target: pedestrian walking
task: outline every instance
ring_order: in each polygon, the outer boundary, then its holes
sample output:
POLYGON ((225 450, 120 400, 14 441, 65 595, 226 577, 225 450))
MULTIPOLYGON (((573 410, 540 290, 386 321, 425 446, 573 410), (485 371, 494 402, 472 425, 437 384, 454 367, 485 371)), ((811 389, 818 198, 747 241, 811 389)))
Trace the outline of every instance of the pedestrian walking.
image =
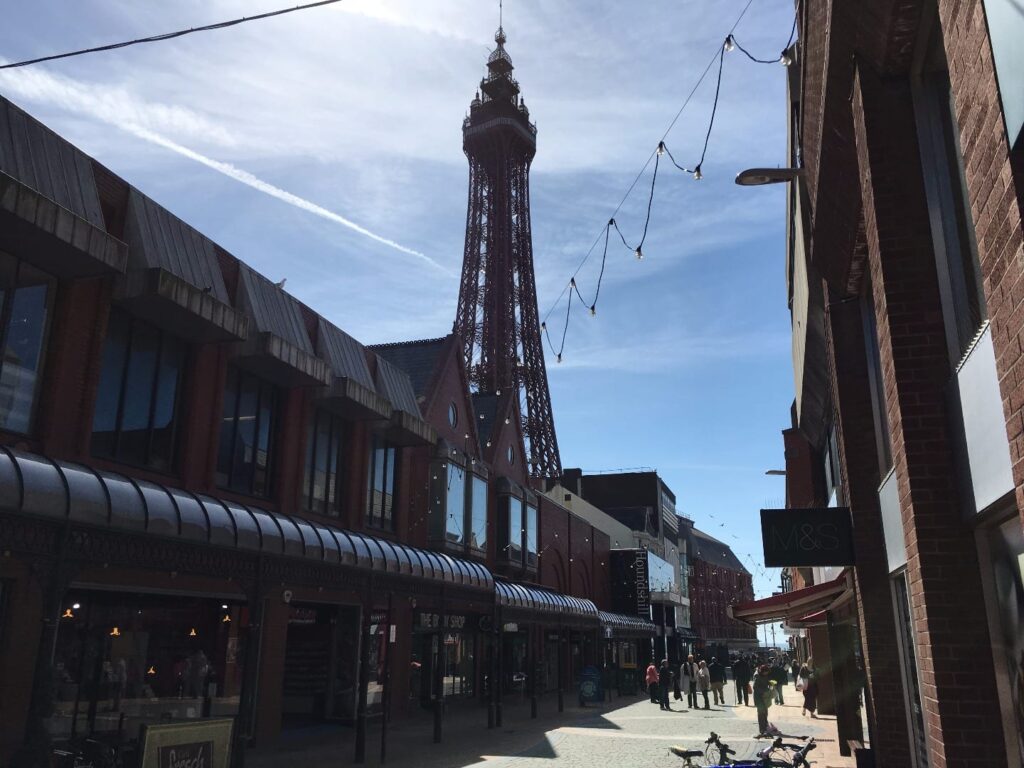
POLYGON ((660 708, 664 711, 666 710, 671 711, 669 696, 669 692, 672 686, 672 679, 673 675, 667 659, 663 659, 658 671, 659 679, 659 700, 660 708))
POLYGON ((776 660, 771 671, 771 677, 776 683, 774 688, 775 704, 784 705, 783 688, 788 684, 789 674, 788 666, 784 660, 776 660))
POLYGON ((804 663, 799 670, 800 689, 803 695, 803 704, 801 713, 804 717, 808 712, 811 718, 817 719, 816 710, 817 706, 818 686, 814 675, 808 666, 804 663))
POLYGON ((771 679, 772 669, 769 665, 765 664, 759 667, 753 682, 753 695, 758 721, 759 737, 767 735, 768 727, 768 711, 774 696, 771 679))
POLYGON ((703 698, 705 711, 710 709, 708 693, 710 686, 710 674, 706 662, 701 660, 698 667, 697 674, 698 687, 703 698))
POLYGON ((686 688, 688 706, 692 709, 697 709, 698 675, 698 668, 693 656, 691 653, 680 667, 680 676, 682 683, 686 688))
POLYGON ((751 681, 752 672, 750 663, 745 658, 741 656, 732 667, 733 677, 735 682, 736 696, 736 704, 750 705, 748 688, 751 681))
POLYGON ((659 699, 658 695, 659 675, 657 668, 652 660, 647 668, 645 678, 645 683, 648 689, 651 703, 658 703, 659 699))
POLYGON ((724 696, 724 687, 726 680, 726 674, 724 666, 718 662, 717 657, 712 657, 711 662, 708 668, 710 679, 710 683, 715 705, 725 705, 724 696))

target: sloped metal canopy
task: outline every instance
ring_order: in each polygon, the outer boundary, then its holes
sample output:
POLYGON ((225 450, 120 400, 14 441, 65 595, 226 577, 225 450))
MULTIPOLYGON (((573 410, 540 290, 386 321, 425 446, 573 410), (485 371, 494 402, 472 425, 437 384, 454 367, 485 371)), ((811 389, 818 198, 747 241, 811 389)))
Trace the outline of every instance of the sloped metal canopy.
POLYGON ((853 595, 852 570, 846 569, 834 580, 754 601, 728 606, 727 613, 730 617, 751 624, 770 621, 798 621, 809 615, 836 607, 853 595))
POLYGON ((555 620, 566 620, 596 624, 599 618, 598 609, 592 601, 562 594, 554 591, 508 581, 500 580, 495 582, 496 603, 501 607, 514 610, 521 610, 555 620))
POLYGON ((143 535, 164 537, 207 545, 427 579, 475 589, 491 590, 495 581, 488 570, 480 564, 271 511, 169 487, 68 462, 53 461, 41 456, 0 447, 0 514, 15 513, 143 535))
POLYGON ((622 636, 631 635, 654 635, 657 627, 650 621, 635 616, 599 611, 599 617, 602 627, 611 628, 614 635, 622 636))

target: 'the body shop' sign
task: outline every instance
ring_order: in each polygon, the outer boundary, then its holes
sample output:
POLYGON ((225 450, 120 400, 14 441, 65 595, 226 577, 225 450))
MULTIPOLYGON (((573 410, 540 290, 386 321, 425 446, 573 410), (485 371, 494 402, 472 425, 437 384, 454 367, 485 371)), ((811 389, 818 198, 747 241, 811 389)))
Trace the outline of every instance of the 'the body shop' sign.
POLYGON ((772 567, 854 566, 852 531, 849 508, 843 507, 825 508, 785 509, 761 509, 761 519, 765 566, 772 567))

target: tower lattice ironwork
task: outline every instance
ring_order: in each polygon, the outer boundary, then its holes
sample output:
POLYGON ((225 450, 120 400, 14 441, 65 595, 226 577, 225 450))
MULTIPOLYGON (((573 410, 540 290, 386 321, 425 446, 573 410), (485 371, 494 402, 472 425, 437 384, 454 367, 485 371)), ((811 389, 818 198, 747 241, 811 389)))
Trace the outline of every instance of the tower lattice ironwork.
POLYGON ((500 26, 495 36, 497 46, 488 58, 487 71, 463 124, 463 146, 469 162, 469 189, 466 237, 458 307, 454 330, 461 335, 464 357, 471 381, 479 392, 516 398, 521 412, 531 476, 540 477, 560 476, 561 468, 544 359, 534 277, 529 192, 529 169, 536 150, 536 131, 512 73, 514 67, 505 49, 506 35, 500 26))

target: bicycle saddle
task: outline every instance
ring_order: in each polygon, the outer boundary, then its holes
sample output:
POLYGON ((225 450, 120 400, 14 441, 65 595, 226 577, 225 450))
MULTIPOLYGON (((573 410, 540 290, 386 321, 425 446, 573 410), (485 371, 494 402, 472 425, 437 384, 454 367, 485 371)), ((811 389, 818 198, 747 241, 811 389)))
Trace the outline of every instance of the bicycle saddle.
POLYGON ((688 750, 680 746, 672 746, 668 749, 674 754, 684 759, 704 757, 704 752, 700 750, 688 750))

